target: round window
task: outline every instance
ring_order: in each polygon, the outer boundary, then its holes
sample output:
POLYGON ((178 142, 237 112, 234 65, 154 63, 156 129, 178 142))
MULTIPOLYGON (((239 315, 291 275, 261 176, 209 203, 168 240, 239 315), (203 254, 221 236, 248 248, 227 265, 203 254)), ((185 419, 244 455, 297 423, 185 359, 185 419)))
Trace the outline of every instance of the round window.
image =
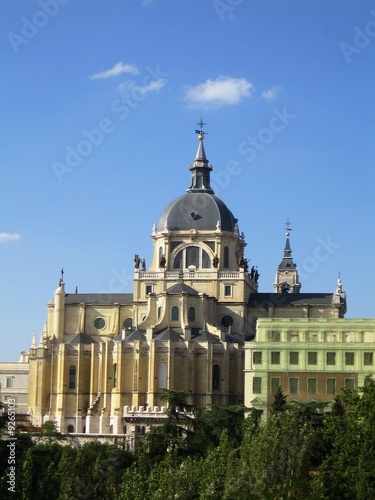
POLYGON ((233 318, 231 316, 227 315, 222 317, 221 322, 222 326, 227 327, 231 326, 233 323, 233 318))
POLYGON ((98 317, 100 318, 96 318, 94 322, 94 325, 96 329, 103 329, 105 326, 105 322, 104 318, 98 317))

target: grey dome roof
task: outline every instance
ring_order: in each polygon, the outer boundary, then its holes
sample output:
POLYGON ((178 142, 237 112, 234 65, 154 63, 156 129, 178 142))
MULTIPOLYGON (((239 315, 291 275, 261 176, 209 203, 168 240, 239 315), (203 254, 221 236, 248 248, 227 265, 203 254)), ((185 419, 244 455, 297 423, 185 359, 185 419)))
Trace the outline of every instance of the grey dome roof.
POLYGON ((218 220, 221 225, 221 230, 233 232, 237 220, 222 200, 213 194, 205 192, 188 192, 188 193, 172 201, 164 210, 160 218, 158 226, 159 230, 163 230, 167 226, 169 230, 189 230, 193 229, 200 230, 216 230, 218 220))

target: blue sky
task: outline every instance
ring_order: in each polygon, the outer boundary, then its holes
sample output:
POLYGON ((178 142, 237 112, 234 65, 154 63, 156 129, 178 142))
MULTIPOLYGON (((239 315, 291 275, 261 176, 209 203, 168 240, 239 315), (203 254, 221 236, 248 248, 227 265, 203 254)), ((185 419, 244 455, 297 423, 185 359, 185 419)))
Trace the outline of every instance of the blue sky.
POLYGON ((302 292, 334 292, 339 271, 348 300, 348 317, 375 317, 372 294, 375 264, 374 208, 375 106, 375 1, 207 0, 90 1, 60 0, 19 1, 3 0, 0 5, 2 134, 0 220, 0 295, 2 315, 0 326, 0 360, 17 360, 20 351, 29 349, 33 332, 39 337, 47 313, 45 304, 52 299, 63 266, 67 292, 96 292, 132 292, 133 255, 137 253, 150 264, 152 253, 151 231, 165 207, 173 199, 184 193, 190 182, 189 166, 198 147, 194 130, 201 115, 206 123, 205 151, 213 166, 212 185, 237 218, 247 241, 245 256, 260 269, 260 292, 272 291, 275 273, 283 253, 286 219, 292 222, 291 246, 302 280, 302 292))

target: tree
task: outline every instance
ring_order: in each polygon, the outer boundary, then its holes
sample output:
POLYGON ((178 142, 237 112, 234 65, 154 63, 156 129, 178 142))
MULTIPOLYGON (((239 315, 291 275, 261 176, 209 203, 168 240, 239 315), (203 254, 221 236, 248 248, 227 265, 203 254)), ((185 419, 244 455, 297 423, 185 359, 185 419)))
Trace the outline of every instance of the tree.
POLYGON ((271 408, 271 412, 274 413, 280 411, 284 411, 287 401, 287 396, 284 395, 282 391, 280 385, 274 395, 274 401, 272 404, 271 408))

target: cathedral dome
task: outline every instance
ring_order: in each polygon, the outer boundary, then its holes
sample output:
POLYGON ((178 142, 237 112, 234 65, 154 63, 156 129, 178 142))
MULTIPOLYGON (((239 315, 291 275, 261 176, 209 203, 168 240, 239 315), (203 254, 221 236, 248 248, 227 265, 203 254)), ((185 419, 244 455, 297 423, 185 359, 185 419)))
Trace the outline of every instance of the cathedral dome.
POLYGON ((208 192, 190 192, 172 201, 164 210, 160 218, 158 227, 161 229, 166 228, 173 231, 178 230, 189 230, 194 229, 202 231, 220 229, 223 231, 234 231, 237 220, 222 200, 213 194, 208 192))
MULTIPOLYGON (((198 230, 203 231, 220 230, 234 232, 237 221, 233 215, 222 200, 215 196, 214 192, 210 185, 210 174, 212 167, 207 160, 203 144, 204 134, 203 130, 198 130, 199 136, 199 144, 197 153, 193 163, 189 168, 191 172, 191 184, 186 194, 172 201, 165 209, 160 218, 158 228, 161 230, 166 229, 174 231, 179 230, 198 230)), ((203 125, 202 119, 199 125, 203 125)))

